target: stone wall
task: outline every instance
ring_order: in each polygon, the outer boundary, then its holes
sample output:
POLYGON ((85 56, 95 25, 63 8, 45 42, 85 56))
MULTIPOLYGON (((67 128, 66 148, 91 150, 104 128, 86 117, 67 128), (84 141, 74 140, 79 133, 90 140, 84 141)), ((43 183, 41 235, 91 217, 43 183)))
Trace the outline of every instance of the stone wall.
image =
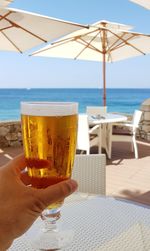
MULTIPOLYGON (((0 122, 0 147, 8 147, 12 146, 15 147, 22 146, 22 139, 21 126, 21 122, 19 121, 8 121, 6 122, 0 122)), ((143 120, 142 119, 142 124, 137 131, 137 137, 139 138, 143 138, 143 120)), ((131 120, 133 116, 125 114, 128 118, 128 120, 131 120)), ((150 137, 144 137, 146 139, 149 141, 150 141, 150 137)), ((115 126, 114 130, 118 130, 117 126, 115 126)), ((150 132, 148 129, 148 133, 150 132)), ((150 128, 149 126, 148 128, 150 128)))
POLYGON ((140 125, 140 132, 141 138, 146 139, 149 141, 150 141, 150 98, 148 99, 147 99, 142 103, 141 108, 141 109, 143 113, 142 119, 140 125))
POLYGON ((0 122, 0 147, 8 147, 12 146, 14 147, 21 146, 22 144, 22 138, 21 129, 21 125, 20 121, 9 121, 5 122, 0 122))

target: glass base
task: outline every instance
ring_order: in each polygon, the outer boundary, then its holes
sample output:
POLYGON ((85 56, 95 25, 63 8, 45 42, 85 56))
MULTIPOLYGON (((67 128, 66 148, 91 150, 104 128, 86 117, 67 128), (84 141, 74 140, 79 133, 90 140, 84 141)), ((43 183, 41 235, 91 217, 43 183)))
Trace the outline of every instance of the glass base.
POLYGON ((74 231, 71 229, 64 229, 62 220, 60 217, 60 209, 58 209, 50 210, 46 209, 41 216, 41 220, 40 218, 33 224, 31 228, 28 232, 28 237, 32 246, 35 250, 58 250, 69 245, 71 243, 74 236, 74 231))
POLYGON ((46 232, 40 231, 32 241, 32 246, 37 250, 58 250, 69 245, 73 238, 74 234, 72 230, 65 230, 61 231, 63 230, 56 232, 52 231, 48 231, 46 232))

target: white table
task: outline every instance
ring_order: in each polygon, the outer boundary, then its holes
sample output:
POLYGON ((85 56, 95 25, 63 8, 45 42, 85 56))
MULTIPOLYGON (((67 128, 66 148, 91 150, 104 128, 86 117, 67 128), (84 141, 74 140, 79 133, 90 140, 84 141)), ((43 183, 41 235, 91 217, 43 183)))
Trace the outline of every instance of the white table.
MULTIPOLYGON (((72 199, 65 204, 62 208, 62 214, 63 224, 65 228, 74 229, 74 237, 72 241, 69 246, 61 249, 63 251, 124 251, 135 251, 150 250, 150 208, 137 204, 133 204, 128 201, 122 201, 109 197, 89 196, 76 194, 71 197, 72 199)), ((13 246, 8 251, 38 251, 37 249, 35 250, 30 246, 27 235, 24 235, 14 242, 13 246)), ((36 224, 41 224, 39 219, 36 224)))
POLYGON ((101 153, 102 146, 103 147, 104 147, 106 151, 108 158, 111 159, 112 139, 111 141, 112 131, 112 125, 115 123, 125 121, 127 120, 127 117, 122 115, 110 113, 106 113, 108 114, 102 116, 102 117, 98 119, 94 116, 90 116, 89 119, 89 124, 92 126, 96 125, 100 125, 99 130, 99 139, 100 137, 99 144, 99 153, 101 153))

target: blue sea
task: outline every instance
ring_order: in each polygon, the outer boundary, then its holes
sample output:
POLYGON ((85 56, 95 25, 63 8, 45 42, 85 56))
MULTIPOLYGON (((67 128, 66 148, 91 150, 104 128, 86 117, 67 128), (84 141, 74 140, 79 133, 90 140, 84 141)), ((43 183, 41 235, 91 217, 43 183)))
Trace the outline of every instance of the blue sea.
MULTIPOLYGON (((20 119, 20 102, 23 101, 74 101, 79 103, 79 112, 86 112, 86 106, 95 106, 102 105, 102 89, 0 89, 0 121, 11 120, 16 120, 20 119)), ((117 112, 129 114, 133 113, 135 109, 140 109, 142 102, 150 97, 150 89, 107 89, 107 106, 109 112, 117 112)))

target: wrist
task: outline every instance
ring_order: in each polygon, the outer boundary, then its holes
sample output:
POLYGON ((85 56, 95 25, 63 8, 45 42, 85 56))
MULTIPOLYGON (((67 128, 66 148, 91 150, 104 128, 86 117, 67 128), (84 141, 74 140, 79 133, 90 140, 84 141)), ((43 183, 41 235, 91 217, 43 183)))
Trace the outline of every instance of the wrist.
POLYGON ((6 251, 11 245, 13 241, 14 240, 10 240, 7 236, 8 235, 4 234, 3 230, 0 229, 0 251, 6 251))

